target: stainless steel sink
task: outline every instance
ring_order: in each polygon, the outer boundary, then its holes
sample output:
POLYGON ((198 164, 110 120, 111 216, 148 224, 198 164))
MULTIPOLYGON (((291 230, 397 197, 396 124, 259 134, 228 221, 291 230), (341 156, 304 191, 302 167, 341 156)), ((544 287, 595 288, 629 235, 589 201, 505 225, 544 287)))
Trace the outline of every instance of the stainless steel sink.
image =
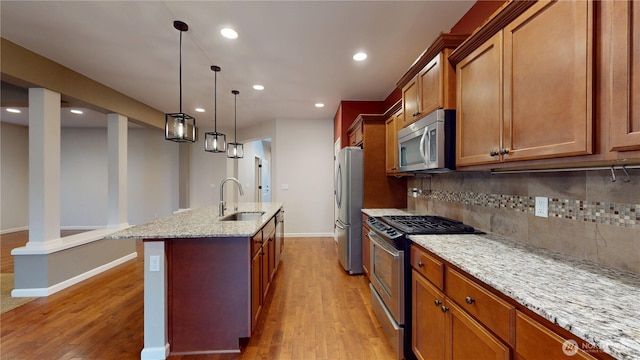
POLYGON ((219 221, 252 221, 257 219, 261 217, 265 212, 237 212, 222 217, 219 221))

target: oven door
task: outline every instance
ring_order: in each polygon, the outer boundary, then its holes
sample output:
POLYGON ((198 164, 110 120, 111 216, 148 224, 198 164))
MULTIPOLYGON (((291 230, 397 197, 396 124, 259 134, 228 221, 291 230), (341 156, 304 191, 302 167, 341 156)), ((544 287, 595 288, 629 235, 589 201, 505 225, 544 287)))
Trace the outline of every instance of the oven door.
POLYGON ((397 324, 404 326, 404 251, 397 249, 377 235, 375 231, 372 229, 367 235, 370 239, 370 252, 371 262, 370 277, 371 283, 388 310, 392 315, 397 324))

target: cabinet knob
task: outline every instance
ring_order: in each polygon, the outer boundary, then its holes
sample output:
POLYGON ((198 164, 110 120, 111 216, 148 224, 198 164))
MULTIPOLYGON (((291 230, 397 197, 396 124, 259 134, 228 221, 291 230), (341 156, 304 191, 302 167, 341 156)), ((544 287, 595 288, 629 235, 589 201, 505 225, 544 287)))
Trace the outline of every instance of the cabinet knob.
POLYGON ((435 306, 439 306, 443 303, 439 300, 435 300, 434 302, 435 306))
POLYGON ((421 268, 424 267, 424 263, 422 262, 418 262, 418 266, 421 268))
POLYGON ((475 301, 475 299, 469 296, 468 295, 465 299, 465 302, 468 304, 473 304, 475 301))
POLYGON ((448 307, 444 306, 441 307, 443 313, 448 311, 449 309, 448 307))
POLYGON ((500 152, 500 154, 505 155, 509 153, 509 149, 501 149, 500 152))
POLYGON ((498 156, 499 154, 499 152, 494 150, 490 151, 489 155, 492 157, 498 156))

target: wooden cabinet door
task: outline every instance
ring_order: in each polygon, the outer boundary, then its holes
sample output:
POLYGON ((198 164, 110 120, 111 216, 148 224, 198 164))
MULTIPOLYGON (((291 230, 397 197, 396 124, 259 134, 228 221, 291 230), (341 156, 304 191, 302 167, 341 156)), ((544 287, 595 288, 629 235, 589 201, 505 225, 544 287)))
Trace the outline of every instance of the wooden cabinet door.
POLYGON ((610 151, 640 150, 640 35, 640 3, 636 1, 615 1, 611 3, 613 7, 612 36, 612 74, 611 109, 609 133, 610 151))
POLYGON ((424 67, 418 75, 419 92, 418 96, 419 102, 418 108, 421 113, 425 115, 430 113, 442 106, 443 101, 443 80, 441 68, 442 56, 443 55, 439 54, 424 67))
POLYGON ((498 162, 500 157, 491 153, 497 154, 502 147, 502 93, 502 32, 499 32, 456 65, 457 110, 456 115, 456 165, 460 166, 498 162))
POLYGON ((402 92, 402 107, 403 119, 401 127, 405 127, 410 124, 414 122, 419 118, 418 91, 418 77, 416 76, 408 83, 403 87, 402 92))
POLYGON ((562 359, 593 360, 597 359, 580 349, 581 344, 572 339, 566 340, 543 326, 538 322, 518 311, 516 315, 516 345, 514 359, 517 360, 552 359, 562 359))
POLYGON ((415 270, 412 270, 412 335, 411 344, 413 352, 418 359, 423 360, 431 359, 436 360, 443 360, 445 355, 445 314, 443 310, 445 296, 419 273, 415 270))
POLYGON ((261 308, 262 302, 262 291, 261 287, 262 275, 261 277, 262 270, 262 266, 261 262, 262 256, 262 251, 260 250, 254 254, 251 264, 251 311, 252 317, 251 326, 252 332, 257 322, 257 318, 259 314, 261 308))
POLYGON ((267 245, 268 249, 268 260, 269 282, 271 283, 275 275, 276 265, 275 260, 276 262, 276 250, 277 252, 275 238, 276 234, 274 230, 269 236, 269 240, 267 245))
POLYGON ((266 299, 267 294, 269 287, 270 282, 269 263, 270 249, 268 245, 268 239, 265 239, 262 249, 262 256, 261 265, 262 265, 261 276, 262 301, 264 304, 264 299, 266 299))
POLYGON ((504 156, 504 161, 522 160, 583 155, 593 153, 593 36, 593 1, 549 1, 545 0, 537 3, 504 28, 504 112, 503 149, 509 150, 504 156))
POLYGON ((398 112, 389 117, 385 122, 386 142, 386 170, 387 174, 393 174, 398 172, 399 161, 398 154, 398 139, 397 135, 399 130, 400 130, 399 126, 401 123, 403 114, 402 111, 398 111, 398 112))
POLYGON ((454 304, 453 302, 446 299, 445 304, 448 315, 446 319, 446 336, 447 340, 446 355, 446 359, 505 360, 511 359, 511 349, 494 336, 479 323, 454 304))

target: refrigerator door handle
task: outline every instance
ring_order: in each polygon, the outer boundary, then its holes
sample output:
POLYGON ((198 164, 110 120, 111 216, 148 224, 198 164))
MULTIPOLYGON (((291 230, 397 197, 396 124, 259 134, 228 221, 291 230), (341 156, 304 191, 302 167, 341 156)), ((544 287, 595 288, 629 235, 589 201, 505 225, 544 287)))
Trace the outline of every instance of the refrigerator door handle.
POLYGON ((336 190, 335 192, 336 204, 339 209, 341 208, 342 194, 342 171, 341 166, 339 163, 338 166, 336 177, 336 190))
POLYGON ((340 229, 343 230, 346 228, 346 224, 343 224, 340 220, 336 220, 335 223, 335 227, 340 229))

